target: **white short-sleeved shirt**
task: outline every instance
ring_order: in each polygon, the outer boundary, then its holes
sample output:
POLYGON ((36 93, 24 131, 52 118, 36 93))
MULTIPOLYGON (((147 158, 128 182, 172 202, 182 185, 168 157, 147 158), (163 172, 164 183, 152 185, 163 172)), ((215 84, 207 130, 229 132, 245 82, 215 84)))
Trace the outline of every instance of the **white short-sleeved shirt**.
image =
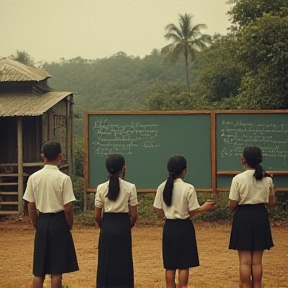
POLYGON ((64 205, 68 203, 76 200, 74 195, 71 178, 67 175, 60 171, 57 166, 48 164, 44 164, 46 165, 40 170, 32 174, 28 179, 27 186, 24 194, 23 199, 29 202, 35 202, 36 207, 40 212, 45 213, 55 213, 64 210, 64 205))
POLYGON ((136 186, 135 185, 120 178, 119 177, 120 191, 118 197, 115 201, 110 201, 106 196, 108 192, 109 185, 109 181, 106 182, 99 185, 98 186, 96 192, 97 190, 95 197, 95 207, 99 208, 103 208, 104 212, 116 213, 120 213, 129 212, 129 208, 128 205, 133 206, 134 206, 138 205, 137 194, 136 186))
POLYGON ((268 203, 269 199, 269 194, 270 188, 273 188, 273 181, 271 177, 263 177, 262 180, 256 180, 253 176, 255 169, 251 170, 247 170, 237 175, 233 178, 232 183, 230 188, 229 199, 234 200, 239 202, 239 205, 244 204, 251 204, 268 203))
POLYGON ((156 208, 163 210, 167 219, 185 219, 190 217, 188 211, 193 211, 200 207, 198 201, 196 192, 193 185, 187 183, 179 178, 174 180, 174 183, 172 197, 172 203, 170 207, 166 206, 166 205, 163 199, 163 192, 166 182, 161 183, 157 190, 153 206, 156 208))

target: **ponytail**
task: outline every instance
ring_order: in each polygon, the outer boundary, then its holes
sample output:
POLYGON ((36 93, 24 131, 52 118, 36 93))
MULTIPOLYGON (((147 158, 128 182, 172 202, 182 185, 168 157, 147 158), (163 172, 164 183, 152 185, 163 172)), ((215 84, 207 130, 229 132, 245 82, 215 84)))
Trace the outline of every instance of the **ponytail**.
POLYGON ((253 175, 256 179, 257 180, 261 180, 264 176, 265 172, 264 172, 262 167, 259 163, 255 168, 255 171, 253 175))
POLYGON ((116 174, 110 174, 109 183, 109 187, 108 192, 106 197, 111 201, 116 201, 116 200, 118 197, 120 190, 120 185, 119 180, 118 173, 116 174))
POLYGON ((170 207, 172 203, 172 195, 174 183, 174 179, 171 173, 169 173, 169 177, 168 177, 166 182, 165 185, 163 192, 163 199, 166 206, 170 207))

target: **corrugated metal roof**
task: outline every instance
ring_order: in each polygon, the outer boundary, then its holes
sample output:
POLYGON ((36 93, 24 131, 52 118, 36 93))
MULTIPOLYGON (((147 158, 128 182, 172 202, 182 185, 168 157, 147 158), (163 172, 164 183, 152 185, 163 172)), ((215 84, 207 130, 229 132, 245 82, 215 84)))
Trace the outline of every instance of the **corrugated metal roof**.
POLYGON ((8 58, 5 58, 0 60, 0 82, 9 82, 30 81, 41 81, 45 79, 50 78, 51 76, 47 71, 33 67, 28 66, 21 63, 8 58))
POLYGON ((37 116, 42 115, 48 110, 67 96, 73 94, 70 92, 49 92, 42 95, 37 95, 24 93, 10 94, 0 94, 0 117, 11 116, 37 116))

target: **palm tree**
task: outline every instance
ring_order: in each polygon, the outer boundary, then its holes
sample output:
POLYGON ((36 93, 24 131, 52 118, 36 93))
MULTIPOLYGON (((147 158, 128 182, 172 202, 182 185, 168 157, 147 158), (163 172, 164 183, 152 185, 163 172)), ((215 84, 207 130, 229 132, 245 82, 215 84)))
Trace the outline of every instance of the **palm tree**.
POLYGON ((183 55, 185 60, 186 75, 188 92, 190 91, 189 74, 189 62, 189 57, 192 62, 194 59, 196 54, 206 48, 211 42, 211 36, 201 33, 201 29, 207 28, 206 24, 199 24, 195 26, 192 25, 192 15, 186 13, 183 15, 179 14, 179 29, 175 24, 171 23, 166 26, 165 29, 168 32, 163 36, 168 40, 172 40, 173 42, 162 48, 160 52, 166 56, 165 60, 174 63, 183 55))
POLYGON ((32 57, 25 51, 18 51, 17 49, 16 56, 12 55, 12 59, 26 65, 31 66, 33 67, 34 65, 34 61, 32 57))

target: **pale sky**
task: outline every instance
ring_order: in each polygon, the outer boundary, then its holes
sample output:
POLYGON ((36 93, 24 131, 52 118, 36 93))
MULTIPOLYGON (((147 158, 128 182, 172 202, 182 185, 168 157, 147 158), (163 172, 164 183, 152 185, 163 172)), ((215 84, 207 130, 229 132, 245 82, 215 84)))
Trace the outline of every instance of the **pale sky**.
POLYGON ((6 57, 12 54, 16 54, 16 50, 25 51, 37 61, 57 61, 62 57, 68 59, 80 56, 86 59, 94 59, 108 57, 120 51, 130 55, 142 57, 149 54, 154 48, 159 49, 170 43, 164 39, 165 32, 164 27, 169 23, 178 24, 178 14, 189 13, 193 15, 193 24, 205 23, 209 28, 201 32, 212 35, 215 33, 226 34, 230 25, 227 14, 230 6, 226 4, 227 0, 0 0, 0 57, 6 57))

